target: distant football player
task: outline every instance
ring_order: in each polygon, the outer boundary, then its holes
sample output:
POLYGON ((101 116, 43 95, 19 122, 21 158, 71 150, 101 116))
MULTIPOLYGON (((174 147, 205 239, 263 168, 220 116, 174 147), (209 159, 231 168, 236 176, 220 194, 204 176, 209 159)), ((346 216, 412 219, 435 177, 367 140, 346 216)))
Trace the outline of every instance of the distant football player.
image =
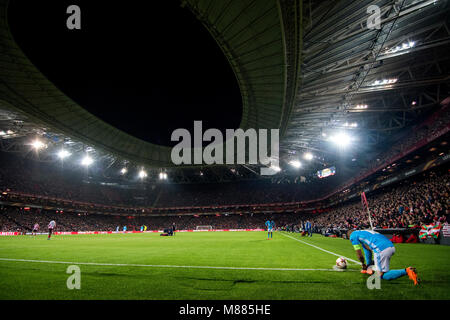
POLYGON ((47 240, 50 240, 51 236, 53 231, 56 226, 56 222, 53 220, 49 222, 48 228, 49 232, 47 240))
POLYGON ((305 226, 305 231, 306 231, 308 236, 311 237, 312 237, 312 225, 310 221, 308 221, 310 220, 306 221, 305 226))
POLYGON ((268 240, 270 240, 273 236, 273 230, 274 224, 273 220, 271 221, 272 220, 267 220, 265 224, 266 228, 267 226, 268 236, 268 240))
POLYGON ((39 231, 39 224, 37 223, 35 223, 32 230, 32 235, 36 236, 38 231, 39 231))
POLYGON ((356 252, 357 257, 362 264, 362 273, 366 273, 372 275, 374 271, 370 268, 368 266, 375 264, 376 270, 381 279, 388 280, 393 280, 406 275, 417 285, 420 281, 415 268, 409 267, 404 269, 390 270, 390 260, 395 251, 395 247, 389 239, 380 233, 370 230, 349 230, 348 236, 356 252), (365 252, 363 256, 362 250, 365 252))

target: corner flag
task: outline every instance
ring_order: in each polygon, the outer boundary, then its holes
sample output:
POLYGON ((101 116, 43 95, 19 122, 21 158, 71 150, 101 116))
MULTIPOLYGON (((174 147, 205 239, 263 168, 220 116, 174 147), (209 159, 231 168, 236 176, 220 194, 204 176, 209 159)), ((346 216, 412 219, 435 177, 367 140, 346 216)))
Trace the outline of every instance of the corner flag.
POLYGON ((373 230, 374 228, 372 222, 370 213, 369 208, 368 202, 366 197, 365 192, 362 192, 361 195, 361 200, 363 208, 365 208, 367 211, 368 216, 371 229, 373 230))

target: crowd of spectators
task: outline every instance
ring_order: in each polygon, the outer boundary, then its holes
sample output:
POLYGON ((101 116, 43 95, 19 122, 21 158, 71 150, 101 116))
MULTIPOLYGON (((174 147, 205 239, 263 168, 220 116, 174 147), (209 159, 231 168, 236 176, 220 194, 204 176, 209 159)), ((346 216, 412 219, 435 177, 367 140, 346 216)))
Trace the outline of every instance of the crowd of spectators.
POLYGON ((296 184, 277 184, 267 180, 218 183, 178 184, 154 184, 124 183, 122 187, 100 184, 97 179, 89 182, 85 174, 68 169, 63 169, 52 163, 40 163, 14 155, 0 153, 0 191, 8 190, 13 195, 17 193, 31 197, 36 204, 48 206, 48 202, 69 201, 75 203, 79 202, 91 204, 126 207, 155 207, 159 208, 201 206, 277 203, 294 202, 314 199, 320 191, 329 185, 329 181, 316 181, 314 185, 302 183, 296 184))
MULTIPOLYGON (((30 208, 26 210, 18 207, 3 207, 0 211, 0 231, 5 232, 19 232, 23 233, 30 232, 35 223, 39 224, 41 231, 46 232, 48 223, 52 220, 56 221, 57 225, 56 231, 115 231, 118 226, 121 232, 126 225, 128 231, 138 231, 142 225, 147 226, 148 230, 161 230, 175 225, 177 230, 194 230, 198 226, 210 226, 214 229, 249 229, 264 228, 265 221, 272 218, 273 214, 237 214, 193 215, 167 216, 115 216, 100 214, 87 214, 68 212, 54 212, 38 209, 30 208)), ((289 220, 290 214, 280 214, 276 220, 289 220)))
POLYGON ((48 164, 36 162, 14 155, 2 153, 0 159, 0 189, 3 191, 8 190, 42 198, 51 198, 90 203, 109 205, 132 205, 138 202, 144 206, 151 206, 157 195, 150 186, 148 191, 144 188, 138 188, 134 190, 113 187, 86 182, 86 177, 79 173, 68 169, 64 170, 60 168, 53 163, 48 164))
MULTIPOLYGON (((367 211, 362 206, 359 200, 355 200, 326 209, 323 213, 304 212, 294 213, 281 212, 251 213, 240 213, 236 212, 201 215, 196 214, 167 216, 161 215, 143 214, 135 216, 94 214, 58 211, 48 211, 43 209, 3 206, 0 212, 0 231, 30 231, 35 222, 45 230, 50 220, 56 220, 58 231, 115 231, 118 226, 121 231, 123 226, 127 226, 127 230, 139 230, 141 225, 146 225, 149 230, 160 230, 175 225, 177 229, 194 229, 198 226, 210 226, 214 229, 243 229, 264 228, 265 220, 274 220, 278 229, 297 232, 304 229, 303 225, 306 220, 311 222, 315 231, 330 234, 352 228, 366 228, 370 227, 367 211)), ((373 226, 377 228, 415 228, 434 222, 444 223, 449 220, 450 206, 450 176, 448 167, 443 167, 422 174, 368 194, 369 205, 373 226)))
MULTIPOLYGON (((368 195, 372 223, 375 228, 417 228, 424 224, 429 224, 433 222, 444 222, 449 221, 450 205, 450 175, 448 169, 444 167, 439 170, 426 172, 418 176, 406 180, 368 195)), ((352 203, 341 205, 330 209, 329 212, 320 214, 314 217, 313 221, 317 226, 327 229, 331 229, 370 228, 369 218, 366 210, 358 199, 352 203)))

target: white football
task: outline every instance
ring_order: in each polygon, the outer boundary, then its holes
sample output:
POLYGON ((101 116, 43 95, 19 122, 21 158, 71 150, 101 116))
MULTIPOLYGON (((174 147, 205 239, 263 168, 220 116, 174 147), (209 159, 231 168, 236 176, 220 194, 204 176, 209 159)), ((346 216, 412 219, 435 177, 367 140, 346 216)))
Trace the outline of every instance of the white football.
POLYGON ((347 266, 347 262, 345 258, 341 257, 339 257, 336 261, 336 266, 340 269, 345 269, 347 266))
POLYGON ((377 269, 375 265, 370 265, 369 267, 368 265, 368 270, 370 267, 371 270, 376 271, 377 271, 377 269))

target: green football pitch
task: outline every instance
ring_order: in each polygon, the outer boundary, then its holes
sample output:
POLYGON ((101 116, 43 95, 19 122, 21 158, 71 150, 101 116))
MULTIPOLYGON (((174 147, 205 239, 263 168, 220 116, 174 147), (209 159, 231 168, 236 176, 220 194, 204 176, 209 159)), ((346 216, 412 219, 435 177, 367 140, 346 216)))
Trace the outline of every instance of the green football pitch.
POLYGON ((368 290, 366 282, 367 276, 359 272, 360 266, 350 260, 347 271, 336 271, 332 268, 338 255, 356 260, 353 249, 348 240, 315 235, 311 238, 301 237, 297 234, 275 232, 272 240, 267 240, 266 232, 196 232, 192 233, 178 233, 173 237, 160 237, 157 233, 135 234, 80 235, 56 235, 48 242, 45 236, 22 236, 0 237, 0 299, 181 299, 185 300, 206 299, 232 300, 237 299, 450 299, 450 247, 446 246, 419 244, 396 244, 396 252, 391 261, 391 268, 395 269, 416 266, 423 283, 416 288, 407 276, 391 281, 381 281, 381 289, 368 290), (66 272, 69 265, 76 265, 80 268, 81 289, 68 290, 66 282, 71 275, 66 272))

